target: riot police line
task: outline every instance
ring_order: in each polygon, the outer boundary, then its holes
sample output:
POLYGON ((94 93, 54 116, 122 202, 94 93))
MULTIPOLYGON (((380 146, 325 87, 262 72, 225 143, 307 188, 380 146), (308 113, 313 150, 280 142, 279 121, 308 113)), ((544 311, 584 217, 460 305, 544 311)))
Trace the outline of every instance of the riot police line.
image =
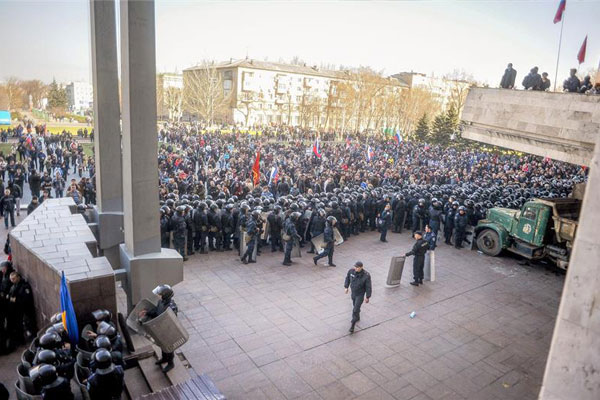
MULTIPOLYGON (((23 351, 20 362, 17 367, 18 379, 14 386, 18 399, 42 398, 46 400, 72 400, 76 397, 70 387, 73 380, 83 399, 96 400, 120 399, 124 388, 124 370, 134 366, 129 364, 124 356, 132 348, 129 336, 122 337, 111 313, 104 309, 98 309, 89 314, 84 321, 80 321, 84 326, 76 340, 68 333, 63 313, 56 313, 51 317, 48 325, 38 331, 28 348, 23 351)), ((129 316, 127 322, 141 331, 143 326, 155 328, 144 333, 153 336, 153 342, 161 348, 161 358, 154 364, 163 366, 162 371, 166 373, 174 368, 174 350, 187 341, 187 333, 176 320, 178 308, 173 299, 174 293, 170 285, 159 285, 152 291, 158 300, 143 299, 129 316), (154 321, 160 321, 158 326, 154 321)))

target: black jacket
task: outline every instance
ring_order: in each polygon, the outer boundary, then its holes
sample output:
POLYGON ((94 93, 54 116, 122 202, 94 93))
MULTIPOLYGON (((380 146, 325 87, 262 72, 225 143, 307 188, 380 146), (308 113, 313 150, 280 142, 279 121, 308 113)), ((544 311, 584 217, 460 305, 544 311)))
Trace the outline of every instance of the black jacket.
POLYGON ((353 296, 361 296, 366 294, 366 298, 370 298, 372 294, 371 276, 367 271, 363 269, 360 273, 357 273, 354 268, 348 270, 344 285, 345 288, 350 288, 353 296))
POLYGON ((405 254, 407 257, 412 255, 416 257, 414 258, 419 258, 424 257, 425 254, 429 248, 429 244, 425 239, 421 238, 416 241, 411 250, 411 251, 405 254))

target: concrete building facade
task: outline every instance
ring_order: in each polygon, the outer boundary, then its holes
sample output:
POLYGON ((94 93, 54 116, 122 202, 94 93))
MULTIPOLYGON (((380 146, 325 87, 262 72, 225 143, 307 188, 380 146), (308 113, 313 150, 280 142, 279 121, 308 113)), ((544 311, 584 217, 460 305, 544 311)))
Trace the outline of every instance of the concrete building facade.
POLYGON ((182 117, 183 87, 183 75, 178 73, 161 73, 157 75, 157 115, 159 119, 178 120, 182 117))
POLYGON ((78 111, 91 109, 93 105, 93 87, 91 84, 84 82, 71 82, 65 86, 67 97, 69 109, 73 111, 78 111))
MULTIPOLYGON (((338 128, 343 125, 339 91, 339 85, 343 82, 351 82, 353 74, 348 71, 323 70, 315 66, 285 64, 261 61, 250 59, 246 59, 218 64, 214 67, 221 75, 224 94, 230 97, 230 104, 227 117, 228 121, 242 126, 263 125, 277 125, 300 126, 308 128, 338 128)), ((397 79, 387 77, 386 91, 399 91, 406 88, 405 84, 397 79)), ((207 67, 194 67, 184 70, 184 75, 197 71, 207 67)), ((370 127, 362 124, 362 130, 370 127)))
POLYGON ((442 111, 446 110, 452 97, 467 91, 471 87, 472 83, 467 81, 446 79, 442 77, 433 76, 429 76, 423 73, 411 72, 400 72, 391 76, 401 81, 411 89, 418 88, 424 89, 429 91, 434 95, 441 105, 442 111))

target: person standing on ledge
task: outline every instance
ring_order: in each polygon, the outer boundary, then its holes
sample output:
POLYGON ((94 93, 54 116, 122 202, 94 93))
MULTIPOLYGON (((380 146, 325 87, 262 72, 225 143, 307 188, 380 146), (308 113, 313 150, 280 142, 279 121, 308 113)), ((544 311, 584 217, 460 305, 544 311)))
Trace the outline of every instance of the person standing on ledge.
POLYGON ((351 293, 351 298, 353 306, 351 325, 349 332, 354 333, 355 325, 360 319, 360 312, 363 301, 368 303, 372 293, 371 276, 367 271, 363 269, 363 263, 360 261, 356 261, 354 268, 348 270, 344 286, 347 295, 350 287, 351 293))

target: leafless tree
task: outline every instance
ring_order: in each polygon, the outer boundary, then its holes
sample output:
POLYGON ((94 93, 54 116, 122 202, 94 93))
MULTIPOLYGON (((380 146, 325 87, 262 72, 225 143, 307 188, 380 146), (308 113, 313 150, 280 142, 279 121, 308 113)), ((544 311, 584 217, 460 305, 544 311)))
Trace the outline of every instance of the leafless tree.
POLYGON ((230 103, 230 97, 224 93, 222 74, 215 67, 213 62, 204 61, 200 67, 190 70, 184 72, 184 80, 183 101, 184 109, 192 114, 197 115, 206 120, 209 125, 213 123, 216 116, 224 112, 224 110, 230 103))
POLYGON ((453 106, 460 116, 464 106, 468 92, 476 83, 473 75, 463 70, 456 69, 449 74, 445 75, 444 78, 450 86, 448 104, 448 108, 453 106))
POLYGON ((5 98, 6 108, 9 110, 13 110, 20 109, 23 105, 23 92, 20 85, 20 81, 15 77, 8 77, 3 84, 0 84, 0 91, 4 94, 0 96, 5 98))

